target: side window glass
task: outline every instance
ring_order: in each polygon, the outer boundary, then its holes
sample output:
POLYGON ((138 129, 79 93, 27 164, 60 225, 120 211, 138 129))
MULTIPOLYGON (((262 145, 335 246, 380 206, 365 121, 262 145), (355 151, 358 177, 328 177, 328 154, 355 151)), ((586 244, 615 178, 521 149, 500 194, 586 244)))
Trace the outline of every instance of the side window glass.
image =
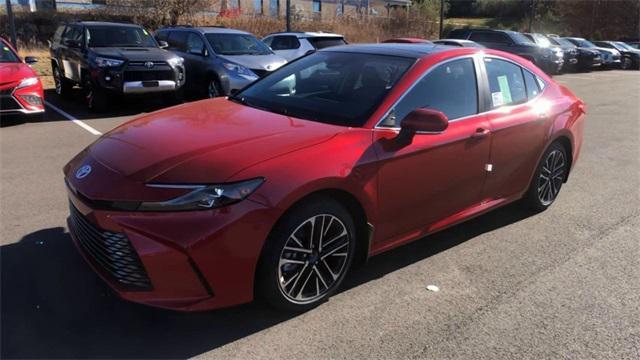
POLYGON ((189 33, 187 41, 187 52, 200 55, 204 55, 204 43, 200 36, 197 34, 193 33, 189 33))
POLYGON ((264 39, 263 40, 263 41, 266 45, 271 47, 273 39, 273 37, 268 37, 264 39))
POLYGON ((475 114, 478 112, 478 96, 476 76, 473 59, 467 58, 449 62, 438 66, 416 84, 395 107, 391 119, 385 119, 384 126, 399 127, 402 120, 412 111, 419 108, 428 108, 441 111, 451 120, 475 114))
POLYGON ((81 28, 78 26, 69 26, 63 36, 63 40, 71 40, 81 42, 83 36, 81 28))
POLYGON ((168 32, 158 32, 156 36, 156 40, 162 41, 166 41, 168 36, 168 32))
POLYGON ((170 34, 167 41, 168 41, 169 45, 170 45, 168 49, 182 52, 186 52, 186 43, 187 33, 182 31, 174 31, 170 33, 170 34))
POLYGON ((527 95, 529 100, 532 99, 537 96, 540 92, 539 84, 538 83, 536 78, 533 74, 526 70, 523 70, 526 87, 527 91, 527 95))
POLYGON ((491 106, 495 108, 505 105, 515 104, 523 102, 527 100, 527 95, 521 67, 510 62, 493 58, 485 58, 484 61, 486 68, 490 88, 491 106))
POLYGON ((55 44, 60 42, 62 38, 62 35, 66 27, 67 26, 59 26, 54 34, 52 42, 55 44))

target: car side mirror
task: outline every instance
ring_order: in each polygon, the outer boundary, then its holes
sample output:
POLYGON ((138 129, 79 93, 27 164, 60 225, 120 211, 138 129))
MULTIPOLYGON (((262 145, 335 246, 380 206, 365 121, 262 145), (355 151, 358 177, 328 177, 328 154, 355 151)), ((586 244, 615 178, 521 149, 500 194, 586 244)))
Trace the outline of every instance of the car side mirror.
POLYGON ((38 62, 38 58, 33 56, 26 56, 24 59, 25 63, 30 64, 32 64, 38 62))
POLYGON ((188 48, 188 53, 200 56, 206 56, 206 49, 198 48, 190 48, 189 50, 188 48))
POLYGON ((162 41, 158 41, 159 47, 163 49, 165 49, 169 47, 169 46, 168 42, 164 41, 160 40, 162 41))
POLYGON ((416 133, 431 134, 437 134, 442 132, 447 129, 449 121, 446 115, 440 111, 432 109, 422 108, 420 109, 416 109, 409 113, 401 122, 401 129, 395 140, 401 145, 403 146, 410 145, 416 133))

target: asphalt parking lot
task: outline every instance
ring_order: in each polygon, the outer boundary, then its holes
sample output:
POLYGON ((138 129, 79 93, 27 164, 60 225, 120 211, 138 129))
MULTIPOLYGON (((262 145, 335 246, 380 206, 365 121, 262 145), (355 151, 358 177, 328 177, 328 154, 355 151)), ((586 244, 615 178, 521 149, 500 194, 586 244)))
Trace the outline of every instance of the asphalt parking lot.
POLYGON ((157 109, 163 104, 132 101, 116 106, 107 117, 87 113, 80 101, 63 100, 48 92, 47 101, 67 115, 48 109, 45 118, 34 123, 3 119, 0 131, 1 173, 1 358, 66 358, 89 357, 128 358, 180 358, 198 356, 205 358, 435 358, 499 359, 503 358, 640 359, 640 71, 613 71, 559 75, 555 78, 587 102, 588 112, 584 145, 580 159, 555 204, 544 213, 534 214, 511 205, 375 258, 349 276, 343 291, 315 310, 295 316, 278 313, 259 303, 210 312, 187 314, 158 310, 121 301, 100 282, 74 249, 65 225, 68 211, 61 169, 66 162, 100 135, 139 113, 157 109), (440 292, 427 291, 426 285, 438 285, 440 292), (85 127, 68 119, 82 120, 85 127))

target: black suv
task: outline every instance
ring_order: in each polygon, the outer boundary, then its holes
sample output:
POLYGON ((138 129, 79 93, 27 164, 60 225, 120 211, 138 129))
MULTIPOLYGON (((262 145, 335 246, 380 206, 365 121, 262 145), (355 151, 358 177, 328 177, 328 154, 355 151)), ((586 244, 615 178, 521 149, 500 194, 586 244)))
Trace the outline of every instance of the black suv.
POLYGON ((564 62, 563 54, 555 52, 551 49, 538 46, 528 38, 519 32, 503 30, 481 29, 469 28, 453 29, 449 34, 447 38, 471 40, 481 44, 488 48, 504 51, 518 55, 530 61, 547 73, 554 74, 560 71, 564 62))
POLYGON ((86 92, 87 105, 91 110, 100 111, 106 109, 111 94, 125 95, 161 93, 166 97, 165 101, 177 102, 181 99, 181 88, 185 81, 186 76, 182 58, 171 52, 163 49, 148 31, 137 25, 101 22, 76 22, 59 26, 50 45, 51 64, 56 87, 56 94, 67 96, 74 85, 80 85, 86 92))

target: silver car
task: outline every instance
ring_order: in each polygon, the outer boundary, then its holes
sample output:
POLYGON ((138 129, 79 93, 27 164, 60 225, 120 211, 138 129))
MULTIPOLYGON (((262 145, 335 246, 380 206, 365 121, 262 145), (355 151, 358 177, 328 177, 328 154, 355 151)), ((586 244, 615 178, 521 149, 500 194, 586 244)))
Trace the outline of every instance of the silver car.
POLYGON ((284 57, 287 61, 291 61, 307 54, 323 48, 347 44, 343 35, 320 32, 282 32, 268 35, 262 41, 266 44, 278 55, 284 57))
POLYGON ((168 42, 168 50, 173 51, 183 57, 187 80, 184 87, 186 91, 199 93, 211 98, 233 94, 259 78, 265 76, 288 62, 282 57, 277 55, 267 46, 250 33, 238 30, 218 27, 197 27, 179 26, 160 29, 156 33, 157 40, 168 42))

